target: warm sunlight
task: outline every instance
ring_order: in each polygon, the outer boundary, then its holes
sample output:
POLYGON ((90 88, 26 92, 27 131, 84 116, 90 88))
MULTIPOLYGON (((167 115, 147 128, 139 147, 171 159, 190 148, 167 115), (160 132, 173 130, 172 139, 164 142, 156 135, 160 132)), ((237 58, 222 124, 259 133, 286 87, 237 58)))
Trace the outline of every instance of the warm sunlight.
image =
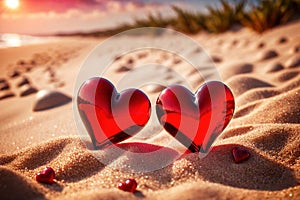
POLYGON ((10 9, 14 9, 18 8, 19 4, 19 0, 5 0, 5 5, 10 9))

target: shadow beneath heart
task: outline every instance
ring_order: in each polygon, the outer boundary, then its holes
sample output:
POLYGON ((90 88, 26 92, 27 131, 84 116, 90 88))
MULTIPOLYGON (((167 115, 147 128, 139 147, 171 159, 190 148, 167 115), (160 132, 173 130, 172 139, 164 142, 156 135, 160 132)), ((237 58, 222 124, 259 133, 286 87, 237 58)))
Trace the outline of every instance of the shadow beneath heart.
POLYGON ((156 145, 138 142, 131 142, 129 143, 122 143, 111 146, 102 150, 94 151, 93 154, 102 163, 110 167, 118 169, 126 172, 151 172, 156 170, 161 169, 173 163, 180 156, 178 152, 170 148, 156 145))
POLYGON ((236 144, 230 144, 226 145, 222 145, 213 147, 207 156, 202 159, 199 158, 197 154, 188 154, 182 157, 193 163, 196 171, 200 174, 198 175, 209 181, 234 187, 258 190, 266 190, 273 191, 280 190, 295 186, 297 185, 297 180, 293 171, 277 162, 271 160, 249 148, 236 144), (238 146, 248 149, 251 154, 250 158, 242 163, 236 164, 233 159, 232 152, 232 148, 238 146))
POLYGON ((64 188, 65 187, 61 184, 57 182, 53 183, 55 184, 43 184, 44 187, 54 191, 61 192, 64 188))
POLYGON ((145 198, 145 195, 140 191, 136 191, 132 194, 135 194, 133 195, 139 198, 145 198))

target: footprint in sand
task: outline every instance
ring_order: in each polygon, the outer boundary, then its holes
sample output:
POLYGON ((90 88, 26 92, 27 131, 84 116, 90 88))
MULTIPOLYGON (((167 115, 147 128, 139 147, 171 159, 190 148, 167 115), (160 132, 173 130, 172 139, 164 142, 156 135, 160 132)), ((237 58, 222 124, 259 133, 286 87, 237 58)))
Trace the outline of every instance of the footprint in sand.
MULTIPOLYGON (((162 53, 160 57, 161 60, 168 60, 169 58, 169 54, 165 53, 162 53)), ((175 63, 174 62, 174 64, 175 64, 175 63)))
POLYGON ((196 54, 201 52, 203 50, 200 48, 196 48, 193 52, 193 53, 197 53, 196 54))
POLYGON ((276 90, 276 89, 272 87, 266 88, 262 87, 264 88, 258 88, 252 89, 244 93, 237 98, 236 104, 238 109, 236 113, 234 113, 238 115, 236 116, 243 116, 250 113, 251 112, 256 110, 253 108, 259 105, 258 103, 254 103, 255 101, 263 99, 266 99, 277 95, 281 93, 276 90), (247 114, 247 112, 246 112, 247 108, 250 109, 247 114))
POLYGON ((253 70, 253 64, 247 63, 243 63, 239 64, 226 66, 221 66, 219 69, 222 75, 222 78, 226 80, 227 79, 235 75, 240 74, 251 73, 253 70))
POLYGON ((139 87, 141 86, 148 90, 149 93, 158 92, 162 90, 164 86, 171 85, 178 81, 182 81, 185 82, 184 78, 177 73, 173 70, 169 68, 161 66, 162 65, 154 65, 148 64, 150 65, 145 65, 142 67, 140 67, 133 69, 124 76, 118 83, 117 87, 121 90, 125 89, 129 87, 139 87), (159 76, 156 75, 159 74, 159 76))
POLYGON ((289 80, 294 78, 299 75, 299 72, 297 71, 283 71, 275 77, 275 80, 281 82, 285 82, 289 80))
POLYGON ((44 70, 49 74, 47 75, 51 78, 54 78, 56 75, 55 70, 52 69, 54 68, 48 67, 44 70))
POLYGON ((298 45, 294 47, 293 51, 294 53, 298 53, 300 50, 300 45, 298 45))
POLYGON ((134 59, 133 58, 130 58, 127 60, 127 64, 132 65, 134 63, 134 59))
POLYGON ((253 77, 249 77, 248 75, 236 75, 228 80, 227 82, 229 86, 231 86, 232 89, 234 94, 238 96, 252 89, 256 88, 269 87, 273 87, 273 85, 253 77))
POLYGON ((289 68, 295 68, 300 66, 300 56, 298 55, 296 55, 292 57, 286 61, 286 67, 289 68))
POLYGON ((28 96, 28 95, 36 93, 38 90, 34 87, 28 84, 27 85, 23 85, 20 89, 20 95, 21 97, 28 96))
MULTIPOLYGON (((128 72, 128 71, 132 70, 136 62, 134 57, 131 57, 136 53, 130 53, 130 56, 129 54, 125 55, 116 56, 114 60, 116 62, 122 62, 119 64, 117 64, 117 69, 116 67, 115 72, 120 73, 128 72)), ((137 54, 137 57, 141 57, 140 56, 144 58, 148 54, 144 54, 146 53, 144 52, 137 54)), ((116 64, 114 63, 113 63, 112 66, 116 64)))
POLYGON ((6 82, 8 81, 4 78, 0 78, 0 83, 6 82))
POLYGON ((284 36, 282 38, 281 36, 278 40, 278 43, 281 44, 285 43, 289 40, 284 36))
MULTIPOLYGON (((255 108, 259 105, 257 104, 249 104, 250 100, 254 101, 254 100, 247 97, 242 96, 239 100, 236 106, 237 106, 237 109, 234 115, 234 119, 240 118, 244 116, 248 115, 255 110, 255 108)), ((253 96, 257 95, 257 93, 253 94, 255 95, 251 95, 253 96)), ((255 100, 257 100, 256 98, 255 100)))
POLYGON ((176 57, 174 58, 172 63, 176 65, 181 63, 183 61, 181 60, 183 59, 176 57))
POLYGON ((239 41, 235 39, 236 40, 233 40, 231 45, 232 47, 236 46, 239 42, 239 41))
POLYGON ((218 63, 222 62, 222 58, 218 56, 214 55, 211 56, 213 62, 218 63))
POLYGON ((8 73, 8 77, 13 78, 20 76, 20 72, 16 70, 14 70, 8 73))
POLYGON ((36 61, 34 60, 30 60, 30 64, 33 66, 37 65, 36 64, 36 61))
POLYGON ((266 73, 276 72, 281 70, 285 68, 284 67, 280 62, 275 62, 270 64, 266 67, 265 71, 266 69, 266 73))
POLYGON ((278 53, 274 50, 268 50, 261 52, 259 55, 259 60, 263 60, 261 61, 271 59, 277 57, 278 57, 278 53))
POLYGON ((10 87, 10 86, 6 80, 5 79, 1 82, 0 83, 0 91, 8 90, 10 87))
POLYGON ((30 72, 33 68, 33 66, 31 65, 28 65, 24 66, 25 73, 26 72, 30 72))
POLYGON ((27 63, 23 60, 19 60, 17 63, 17 65, 25 65, 27 63))
POLYGON ((18 87, 20 87, 24 85, 30 84, 30 82, 28 78, 24 76, 23 76, 19 82, 17 84, 18 87))
POLYGON ((114 59, 114 61, 118 61, 119 60, 124 56, 120 55, 118 57, 117 55, 114 59))
MULTIPOLYGON (((203 59, 207 58, 203 56, 201 57, 193 58, 193 60, 197 59, 197 61, 201 62, 203 65, 199 67, 195 68, 189 63, 182 58, 170 52, 165 51, 161 50, 147 50, 147 58, 142 60, 138 59, 138 55, 145 54, 145 51, 139 52, 132 52, 118 59, 118 62, 115 64, 116 68, 114 68, 115 72, 122 73, 126 73, 125 75, 126 77, 132 74, 139 73, 140 68, 143 68, 144 73, 131 78, 126 78, 135 80, 143 85, 143 88, 149 93, 155 93, 159 92, 164 89, 164 85, 179 84, 185 84, 189 87, 195 88, 197 86, 210 76, 215 76, 214 65, 213 67, 212 63, 210 58, 207 66, 203 59), (129 65, 127 61, 131 59, 135 59, 131 63, 135 63, 134 67, 129 65), (150 75, 143 79, 144 74, 150 75), (210 63, 212 66, 209 66, 210 63), (181 76, 181 78, 177 77, 181 76)), ((218 57, 215 61, 221 61, 222 59, 218 57)), ((129 84, 131 87, 135 84, 131 83, 129 84)), ((189 51, 182 55, 190 53, 189 51)), ((214 79, 214 77, 210 77, 210 79, 214 79)), ((114 62, 111 67, 114 67, 114 62)))
POLYGON ((63 87, 65 84, 64 82, 60 81, 60 79, 58 78, 54 69, 50 67, 48 67, 43 71, 46 72, 48 77, 49 77, 48 82, 49 83, 55 84, 54 85, 55 88, 59 87, 63 87))
POLYGON ((1 91, 0 94, 0 100, 6 99, 12 97, 16 96, 15 95, 13 92, 9 91, 1 91))
MULTIPOLYGON (((11 69, 7 74, 8 77, 12 79, 17 79, 13 82, 18 90, 15 94, 19 94, 20 97, 24 97, 38 92, 38 90, 31 82, 30 77, 32 76, 26 77, 28 76, 23 76, 23 73, 28 73, 28 72, 38 75, 41 71, 37 69, 32 71, 35 67, 42 66, 47 68, 43 71, 48 73, 48 78, 47 76, 46 82, 48 80, 52 83, 54 87, 62 87, 66 84, 59 80, 54 70, 50 66, 59 62, 62 64, 68 60, 75 55, 76 51, 70 49, 70 50, 67 49, 63 52, 60 51, 56 54, 54 50, 47 52, 37 53, 32 55, 30 59, 27 60, 21 59, 17 61, 9 67, 11 69)), ((0 99, 8 98, 16 95, 12 92, 8 90, 11 88, 6 79, 0 79, 0 99)), ((37 77, 35 81, 39 80, 37 77)))
POLYGON ((0 78, 0 100, 5 99, 12 97, 16 96, 15 95, 13 92, 9 90, 10 88, 10 86, 7 80, 3 78, 0 78))
POLYGON ((148 55, 148 53, 146 52, 141 52, 143 53, 139 53, 137 56, 138 59, 142 59, 147 57, 148 55))
POLYGON ((122 65, 114 71, 116 71, 116 72, 120 73, 127 72, 131 70, 132 69, 124 65, 122 65))
POLYGON ((265 47, 265 43, 264 42, 260 42, 257 46, 258 49, 260 49, 264 47, 265 47))

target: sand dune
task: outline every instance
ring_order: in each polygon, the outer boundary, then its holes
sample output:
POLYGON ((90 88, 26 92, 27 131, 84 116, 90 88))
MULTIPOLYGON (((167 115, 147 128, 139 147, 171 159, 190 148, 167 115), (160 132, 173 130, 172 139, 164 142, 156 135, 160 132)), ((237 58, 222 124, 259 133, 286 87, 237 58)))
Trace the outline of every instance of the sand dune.
MULTIPOLYGON (((126 154, 117 155, 113 166, 125 166, 135 164, 140 167, 154 162, 162 162, 167 158, 173 163, 156 171, 139 173, 108 167, 93 156, 79 138, 74 120, 72 105, 68 103, 51 109, 39 112, 32 112, 36 94, 29 94, 22 97, 20 87, 25 85, 34 87, 38 90, 48 88, 60 91, 72 97, 75 78, 80 66, 90 51, 100 40, 84 38, 78 44, 74 38, 63 40, 49 44, 30 45, 18 48, 0 49, 2 79, 10 86, 0 91, 0 104, 1 108, 0 119, 0 199, 7 199, 170 199, 260 199, 264 198, 275 199, 300 199, 300 68, 296 61, 299 56, 297 48, 300 44, 300 22, 295 22, 267 32, 261 35, 257 35, 249 30, 243 29, 238 32, 229 32, 219 35, 198 34, 192 37, 214 56, 216 66, 223 80, 233 91, 236 101, 236 110, 233 120, 214 144, 210 153, 201 160, 197 154, 188 153, 178 156, 183 147, 177 142, 170 142, 173 138, 159 126, 148 127, 141 138, 132 138, 128 142, 142 142, 129 151, 137 152, 148 151, 168 145, 159 156, 141 163, 136 157, 129 158, 126 154), (56 183, 51 185, 41 184, 35 181, 35 175, 46 166, 51 166, 56 172, 56 183), (117 190, 117 183, 127 178, 135 178, 138 183, 138 191, 133 194, 117 190), (234 163, 231 152, 234 146, 240 146, 252 153, 248 160, 239 164, 234 163), (265 55, 272 50, 278 55, 265 55), (150 135, 158 129, 158 135, 150 135)), ((152 61, 168 66, 171 70, 164 68, 155 68, 157 74, 150 74, 154 71, 147 72, 153 80, 160 75, 169 84, 181 84, 185 83, 175 73, 181 74, 195 89, 208 77, 212 76, 209 67, 201 66, 204 77, 198 76, 195 69, 189 67, 188 63, 171 54, 147 50, 148 51, 134 52, 122 57, 117 57, 107 73, 113 81, 120 80, 128 71, 137 73, 139 65, 152 61)), ((142 88, 153 102, 164 87, 160 85, 151 84, 142 88)), ((105 157, 114 156, 108 150, 99 155, 105 157)), ((130 146, 124 142, 123 148, 130 146)), ((195 54, 194 50, 187 53, 195 54)))

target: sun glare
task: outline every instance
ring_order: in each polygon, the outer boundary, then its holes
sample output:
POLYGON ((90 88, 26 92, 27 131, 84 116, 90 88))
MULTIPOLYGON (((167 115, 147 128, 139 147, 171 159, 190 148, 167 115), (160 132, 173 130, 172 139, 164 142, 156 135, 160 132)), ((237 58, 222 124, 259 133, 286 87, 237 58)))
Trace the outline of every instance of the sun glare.
POLYGON ((5 5, 10 9, 15 9, 19 7, 19 0, 5 0, 5 5))

